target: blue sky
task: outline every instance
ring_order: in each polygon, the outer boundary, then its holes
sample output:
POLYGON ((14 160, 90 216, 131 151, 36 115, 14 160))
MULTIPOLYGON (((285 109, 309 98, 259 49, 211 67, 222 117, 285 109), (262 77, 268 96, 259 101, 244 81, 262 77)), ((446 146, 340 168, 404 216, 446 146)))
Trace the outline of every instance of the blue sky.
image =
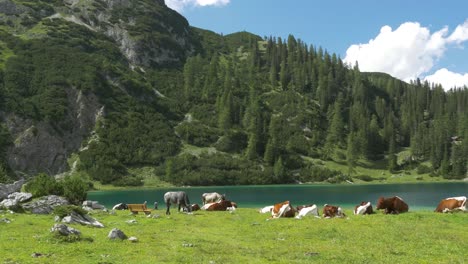
POLYGON ((351 64, 358 61, 362 71, 380 71, 389 73, 398 78, 408 81, 415 78, 427 79, 432 82, 442 83, 445 88, 468 85, 468 1, 460 0, 437 1, 433 0, 418 1, 414 0, 375 1, 369 0, 342 1, 334 0, 321 1, 307 0, 166 0, 166 4, 186 17, 191 25, 219 33, 228 34, 244 30, 262 36, 273 36, 286 38, 290 33, 310 45, 321 46, 330 52, 338 54, 342 59, 351 64))

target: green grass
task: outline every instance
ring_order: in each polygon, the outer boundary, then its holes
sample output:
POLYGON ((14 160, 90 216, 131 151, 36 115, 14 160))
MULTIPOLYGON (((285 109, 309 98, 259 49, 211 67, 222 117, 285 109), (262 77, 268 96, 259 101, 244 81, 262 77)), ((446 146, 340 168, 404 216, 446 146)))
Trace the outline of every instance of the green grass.
MULTIPOLYGON (((4 263, 465 263, 467 259, 466 242, 468 238, 468 213, 442 214, 420 211, 397 215, 384 215, 379 213, 371 216, 358 216, 350 215, 348 219, 319 219, 315 218, 267 220, 268 215, 259 213, 254 209, 241 208, 234 212, 212 212, 198 211, 191 215, 176 212, 172 208, 172 216, 165 216, 163 210, 153 211, 153 215, 159 213, 160 218, 148 218, 142 214, 130 215, 128 211, 119 211, 115 216, 102 212, 91 215, 104 224, 105 228, 98 229, 76 225, 72 225, 83 233, 83 240, 72 242, 65 242, 54 237, 49 230, 54 224, 54 215, 0 214, 0 219, 6 217, 13 221, 8 224, 0 222, 0 260, 4 263), (110 241, 106 236, 112 228, 119 228, 128 236, 136 236, 139 241, 135 243, 127 241, 110 241), (31 256, 35 252, 45 255, 36 259, 31 256), (138 222, 130 225, 125 221, 134 219, 138 222)), ((348 207, 347 214, 352 213, 348 207)))

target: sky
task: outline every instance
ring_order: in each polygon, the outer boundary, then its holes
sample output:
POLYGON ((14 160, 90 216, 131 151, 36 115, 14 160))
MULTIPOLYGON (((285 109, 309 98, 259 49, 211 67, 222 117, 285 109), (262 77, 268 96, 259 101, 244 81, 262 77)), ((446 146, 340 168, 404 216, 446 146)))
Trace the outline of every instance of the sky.
POLYGON ((325 1, 311 0, 165 0, 167 5, 186 17, 190 25, 225 35, 241 31, 247 31, 263 37, 276 37, 287 38, 290 34, 308 44, 321 47, 331 53, 335 53, 349 65, 354 65, 357 61, 361 71, 384 72, 408 82, 417 78, 434 83, 440 83, 447 90, 453 87, 468 86, 468 0, 394 0, 390 1, 362 0, 329 0, 325 1))

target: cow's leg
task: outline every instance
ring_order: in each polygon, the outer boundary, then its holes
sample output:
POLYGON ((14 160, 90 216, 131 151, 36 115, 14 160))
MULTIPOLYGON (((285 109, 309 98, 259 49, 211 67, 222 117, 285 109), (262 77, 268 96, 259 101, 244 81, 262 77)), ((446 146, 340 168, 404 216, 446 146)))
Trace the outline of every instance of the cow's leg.
POLYGON ((170 215, 170 203, 167 203, 167 206, 166 215, 170 215))

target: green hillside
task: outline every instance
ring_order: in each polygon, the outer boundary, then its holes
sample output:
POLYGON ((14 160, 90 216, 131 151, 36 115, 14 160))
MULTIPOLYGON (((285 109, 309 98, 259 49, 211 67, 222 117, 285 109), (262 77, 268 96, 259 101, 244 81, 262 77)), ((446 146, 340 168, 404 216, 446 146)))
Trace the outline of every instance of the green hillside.
POLYGON ((120 186, 135 186, 157 184, 192 185, 219 185, 324 182, 400 182, 462 179, 467 177, 468 157, 468 93, 467 87, 445 91, 441 86, 420 81, 406 83, 383 73, 360 73, 358 65, 347 65, 335 54, 290 36, 286 39, 271 37, 263 38, 245 31, 223 36, 207 30, 191 27, 184 17, 165 6, 164 1, 45 1, 3 0, 0 6, 0 183, 44 173, 50 175, 77 174, 99 183, 120 186))

